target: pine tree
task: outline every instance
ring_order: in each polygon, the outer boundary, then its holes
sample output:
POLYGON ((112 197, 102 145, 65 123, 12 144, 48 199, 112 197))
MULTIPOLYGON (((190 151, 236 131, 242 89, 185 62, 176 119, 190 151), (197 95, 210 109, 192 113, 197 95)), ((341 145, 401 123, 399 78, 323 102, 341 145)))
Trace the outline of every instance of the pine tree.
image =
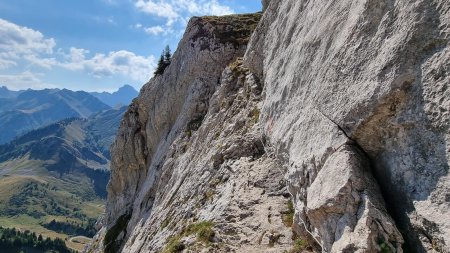
POLYGON ((169 64, 170 66, 171 58, 171 54, 170 47, 167 45, 164 51, 164 63, 166 64, 166 68, 169 64))
POLYGON ((157 75, 159 75, 163 74, 165 68, 164 57, 162 53, 160 59, 158 62, 157 68, 156 69, 154 73, 155 77, 157 75))
POLYGON ((157 67, 154 73, 155 77, 157 75, 161 75, 163 74, 166 67, 170 65, 171 61, 171 53, 170 48, 171 47, 167 46, 166 47, 163 51, 158 62, 157 67))

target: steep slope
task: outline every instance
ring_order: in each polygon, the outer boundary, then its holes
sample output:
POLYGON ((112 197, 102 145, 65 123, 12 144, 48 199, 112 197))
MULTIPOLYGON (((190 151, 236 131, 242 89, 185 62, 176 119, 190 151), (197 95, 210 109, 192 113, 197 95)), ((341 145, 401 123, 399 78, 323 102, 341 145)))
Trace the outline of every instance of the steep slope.
POLYGON ((316 1, 266 1, 263 16, 251 38, 243 60, 236 59, 246 49, 247 33, 255 25, 246 16, 206 17, 192 19, 168 69, 145 85, 126 113, 112 150, 112 173, 109 185, 105 223, 88 252, 303 252, 447 252, 450 247, 449 148, 449 104, 448 84, 450 80, 450 2, 443 0, 354 1, 347 0, 324 3, 316 1), (293 208, 284 197, 291 197, 293 208))
POLYGON ((17 171, 14 166, 7 165, 16 160, 39 162, 41 167, 51 172, 54 172, 61 176, 65 174, 82 174, 92 179, 95 187, 95 190, 99 196, 106 196, 105 188, 108 177, 106 172, 100 172, 109 170, 109 148, 115 137, 120 121, 125 111, 126 107, 108 110, 94 115, 87 119, 70 118, 30 132, 15 139, 10 143, 0 146, 0 174, 17 175, 23 174, 30 175, 39 175, 40 171, 35 166, 29 167, 22 167, 17 171))
POLYGON ((138 96, 138 92, 131 86, 129 85, 125 85, 121 87, 117 90, 118 91, 112 93, 104 92, 90 92, 90 94, 96 97, 104 103, 112 107, 122 106, 130 104, 132 100, 138 96))
POLYGON ((91 135, 91 141, 95 143, 98 147, 99 151, 108 159, 110 159, 110 147, 113 142, 115 138, 122 118, 127 109, 127 106, 123 106, 117 109, 113 109, 104 111, 91 115, 86 122, 83 128, 85 131, 91 135))
POLYGON ((361 173, 373 173, 381 189, 389 210, 404 238, 406 252, 448 252, 450 241, 449 156, 449 75, 450 3, 444 0, 422 1, 335 1, 320 5, 315 1, 266 1, 266 11, 258 29, 254 34, 245 61, 252 71, 263 81, 266 95, 260 117, 264 136, 276 152, 279 161, 288 171, 289 190, 295 201, 297 231, 307 235, 306 227, 328 252, 355 251, 381 251, 383 247, 399 245, 402 240, 393 232, 390 237, 370 238, 373 232, 392 229, 380 222, 377 212, 385 210, 377 204, 380 196, 373 200, 373 179, 362 188, 354 183, 361 173), (370 205, 379 206, 375 210, 370 205))
MULTIPOLYGON (((37 233, 42 233, 46 236, 65 238, 69 235, 73 236, 80 235, 92 237, 95 221, 102 212, 102 208, 106 195, 106 187, 109 177, 109 153, 108 149, 114 138, 126 107, 119 109, 113 109, 93 115, 87 119, 72 118, 61 121, 28 133, 15 139, 11 142, 0 146, 0 223, 5 226, 28 229, 37 233)), ((84 246, 70 241, 69 246, 80 249, 84 246)))
POLYGON ((34 129, 47 125, 66 118, 75 117, 86 118, 98 111, 110 109, 110 107, 88 93, 80 91, 76 92, 64 89, 63 90, 55 89, 46 89, 44 90, 27 90, 21 93, 16 98, 3 99, 0 104, 0 128, 2 131, 0 134, 0 144, 10 141, 15 137, 28 131, 34 129))
POLYGON ((289 224, 289 207, 286 189, 282 183, 282 175, 273 159, 265 155, 259 135, 258 119, 262 88, 249 72, 241 66, 238 56, 243 56, 250 35, 259 20, 260 14, 250 14, 219 17, 192 18, 170 65, 162 76, 157 76, 144 86, 139 97, 133 102, 125 116, 112 151, 112 174, 108 189, 109 196, 107 204, 106 224, 91 251, 117 252, 121 249, 125 252, 157 252, 162 250, 171 251, 178 247, 185 247, 196 252, 208 247, 215 252, 226 252, 242 248, 243 252, 257 252, 270 248, 274 253, 290 248, 292 234, 289 224), (283 216, 287 224, 283 224, 283 216))

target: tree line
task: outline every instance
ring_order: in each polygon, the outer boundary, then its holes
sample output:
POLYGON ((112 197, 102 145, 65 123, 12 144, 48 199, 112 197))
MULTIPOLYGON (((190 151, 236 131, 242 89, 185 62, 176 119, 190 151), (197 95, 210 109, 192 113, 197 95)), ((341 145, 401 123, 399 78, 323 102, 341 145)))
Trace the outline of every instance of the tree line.
POLYGON ((36 235, 36 233, 27 230, 23 232, 19 231, 14 228, 6 228, 0 227, 0 246, 1 252, 6 253, 30 252, 55 253, 74 253, 76 252, 68 248, 63 240, 59 238, 52 239, 48 237, 44 239, 42 235, 36 235))
POLYGON ((80 235, 88 237, 93 237, 96 233, 95 225, 96 221, 95 219, 88 219, 87 223, 85 224, 81 224, 81 225, 73 222, 71 223, 67 222, 63 222, 57 221, 53 219, 52 221, 46 224, 42 224, 43 226, 44 227, 50 230, 69 235, 74 236, 78 236, 80 235))

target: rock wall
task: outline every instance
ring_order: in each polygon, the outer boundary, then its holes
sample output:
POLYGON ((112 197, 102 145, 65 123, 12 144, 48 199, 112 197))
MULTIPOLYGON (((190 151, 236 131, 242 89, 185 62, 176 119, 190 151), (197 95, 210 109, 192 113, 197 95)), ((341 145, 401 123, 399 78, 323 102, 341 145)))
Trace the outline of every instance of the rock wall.
POLYGON ((184 249, 193 253, 207 249, 213 252, 281 252, 290 248, 292 244, 292 232, 289 222, 292 218, 293 212, 283 178, 284 174, 272 156, 265 153, 258 122, 262 97, 262 85, 241 63, 249 39, 262 14, 251 14, 220 17, 191 18, 186 32, 169 66, 162 75, 154 78, 142 88, 139 96, 128 109, 112 149, 112 174, 108 189, 107 212, 102 229, 87 252, 177 252, 184 249))
POLYGON ((258 25, 260 14, 192 18, 167 71, 145 85, 125 116, 112 152, 112 170, 105 223, 89 251, 106 252, 398 252, 448 252, 450 247, 450 178, 448 174, 450 154, 449 134, 450 78, 450 2, 443 0, 341 0, 328 2, 299 0, 267 1, 263 2, 264 13, 258 25))
POLYGON ((318 1, 270 1, 260 25, 252 38, 245 61, 252 71, 263 81, 265 92, 261 120, 265 137, 273 147, 279 160, 288 171, 289 189, 295 201, 297 229, 304 234, 306 229, 323 244, 325 251, 343 252, 342 244, 361 252, 369 246, 381 251, 381 247, 398 248, 402 238, 392 228, 392 216, 406 242, 403 248, 410 252, 446 252, 450 249, 449 168, 449 71, 450 3, 446 1, 331 1, 323 4, 318 1), (372 172, 380 187, 373 186, 375 181, 369 175, 355 187, 355 179, 372 172), (371 243, 364 241, 371 237, 364 233, 380 233, 371 243), (384 210, 381 195, 386 199, 388 213, 384 210), (355 240, 352 235, 362 235, 363 241, 355 240), (389 226, 379 222, 379 215, 389 226), (369 201, 375 209, 365 207, 369 201))

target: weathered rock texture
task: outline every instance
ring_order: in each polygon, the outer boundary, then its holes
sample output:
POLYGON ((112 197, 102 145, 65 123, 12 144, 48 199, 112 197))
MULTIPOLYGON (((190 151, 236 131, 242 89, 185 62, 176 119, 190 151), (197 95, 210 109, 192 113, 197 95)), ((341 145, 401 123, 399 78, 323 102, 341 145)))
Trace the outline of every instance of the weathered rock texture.
POLYGON ((448 174, 449 154, 449 70, 450 2, 445 0, 401 1, 330 1, 325 3, 318 1, 270 1, 263 18, 252 39, 245 61, 250 68, 263 82, 265 93, 261 118, 265 137, 276 151, 277 157, 288 171, 289 187, 294 199, 299 232, 307 228, 322 244, 326 251, 343 252, 342 246, 353 247, 350 251, 362 252, 368 248, 378 252, 380 246, 396 249, 402 241, 384 208, 378 188, 369 174, 373 171, 389 210, 406 242, 404 248, 411 252, 447 252, 450 247, 450 179, 448 174))
POLYGON ((147 83, 126 114, 112 152, 112 170, 105 223, 90 251, 113 252, 299 252, 303 250, 329 252, 446 252, 450 247, 450 178, 448 174, 450 154, 449 134, 450 78, 450 3, 446 0, 408 0, 266 1, 262 18, 248 43, 249 35, 255 26, 258 15, 192 18, 169 67, 164 73, 147 83), (288 195, 294 203, 294 223, 291 230, 288 195), (199 232, 192 229, 206 224, 208 228, 199 232))
POLYGON ((172 252, 178 247, 190 252, 199 252, 206 249, 212 252, 281 252, 290 248, 292 244, 292 229, 282 221, 289 215, 289 196, 283 179, 284 173, 274 159, 265 153, 258 124, 262 89, 259 81, 241 63, 251 34, 258 23, 261 14, 194 18, 189 23, 186 33, 164 74, 153 79, 145 86, 126 114, 112 151, 112 175, 108 189, 109 193, 105 225, 90 251, 119 252, 172 252), (196 238, 202 236, 186 233, 189 225, 202 224, 206 221, 212 222, 212 235, 202 239, 196 238))

